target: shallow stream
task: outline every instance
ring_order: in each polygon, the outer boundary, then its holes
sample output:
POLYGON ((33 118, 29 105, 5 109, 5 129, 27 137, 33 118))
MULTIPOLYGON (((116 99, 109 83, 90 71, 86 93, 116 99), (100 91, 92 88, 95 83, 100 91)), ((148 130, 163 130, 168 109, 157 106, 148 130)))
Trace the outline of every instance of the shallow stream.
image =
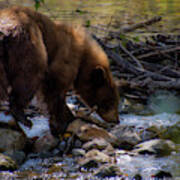
MULTIPOLYGON (((110 27, 115 21, 121 25, 127 25, 146 20, 155 16, 162 16, 163 20, 159 23, 152 26, 146 29, 146 33, 167 32, 175 33, 180 31, 180 4, 179 0, 121 0, 122 1, 114 0, 88 0, 45 0, 45 4, 39 10, 54 19, 63 21, 67 21, 75 23, 80 23, 92 26, 92 30, 101 33, 98 29, 110 27)), ((149 104, 148 109, 144 108, 143 113, 134 112, 120 115, 122 125, 131 126, 138 132, 142 131, 145 138, 148 127, 156 134, 158 130, 162 134, 162 138, 169 139, 176 143, 177 151, 168 156, 162 157, 156 157, 148 155, 132 156, 122 154, 120 149, 116 156, 118 158, 116 163, 120 168, 123 173, 128 175, 125 179, 132 179, 133 176, 140 174, 143 179, 147 180, 151 179, 155 180, 152 175, 161 170, 170 172, 176 180, 180 179, 180 132, 177 131, 180 129, 180 116, 177 112, 180 108, 176 109, 172 104, 179 105, 180 100, 178 98, 168 101, 166 108, 163 103, 159 104, 155 100, 159 98, 157 96, 154 101, 149 104), (168 128, 170 132, 166 132, 168 128), (165 131, 160 131, 165 128, 165 131)), ((29 159, 18 170, 13 173, 9 172, 0 172, 0 179, 6 180, 17 179, 75 179, 81 180, 86 179, 98 179, 97 177, 93 177, 91 171, 81 170, 80 172, 72 156, 44 158, 31 154, 29 159)), ((29 137, 33 137, 39 134, 41 135, 49 130, 47 120, 47 118, 42 116, 37 116, 32 119, 34 125, 32 130, 25 129, 25 131, 29 137)), ((34 6, 32 0, 10 0, 9 4, 18 4, 30 7, 34 6)), ((8 116, 4 116, 2 112, 0 115, 1 121, 8 120, 8 116)), ((168 97, 163 97, 165 103, 168 97)), ((144 33, 144 31, 139 31, 135 33, 144 33)), ((0 0, 0 2, 8 2, 6 1, 0 0)), ((108 178, 112 180, 117 178, 108 178)))

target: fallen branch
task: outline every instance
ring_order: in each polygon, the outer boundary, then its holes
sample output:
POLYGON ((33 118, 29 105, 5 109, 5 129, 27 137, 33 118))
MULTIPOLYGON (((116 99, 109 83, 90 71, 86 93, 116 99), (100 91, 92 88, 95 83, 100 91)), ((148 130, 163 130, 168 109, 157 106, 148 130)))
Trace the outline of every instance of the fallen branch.
POLYGON ((141 87, 139 86, 143 87, 145 86, 150 88, 153 89, 165 89, 172 90, 172 89, 176 90, 180 90, 180 80, 178 79, 179 80, 165 81, 156 81, 150 80, 148 81, 142 85, 142 82, 137 82, 137 86, 141 87))
POLYGON ((118 65, 122 67, 124 69, 125 69, 130 72, 137 75, 139 74, 139 70, 132 64, 125 60, 118 54, 114 52, 109 50, 105 50, 109 57, 111 59, 118 65))
POLYGON ((137 29, 146 27, 147 26, 151 25, 158 22, 162 20, 162 17, 160 16, 155 16, 157 17, 153 17, 153 18, 146 21, 131 25, 131 26, 126 27, 122 28, 121 32, 124 33, 131 32, 137 29))
POLYGON ((169 66, 164 67, 163 65, 152 63, 150 63, 143 61, 140 62, 150 71, 158 71, 167 76, 169 76, 175 78, 180 78, 180 72, 176 71, 178 70, 173 69, 173 67, 169 67, 169 66))
POLYGON ((124 54, 125 52, 137 65, 137 66, 143 70, 144 70, 143 66, 142 65, 137 58, 130 53, 122 44, 123 43, 119 42, 119 47, 120 47, 123 52, 124 50, 124 54))
MULTIPOLYGON (((142 69, 138 68, 131 63, 126 60, 124 60, 119 54, 112 52, 114 51, 105 50, 109 57, 118 65, 130 72, 137 75, 144 75, 146 77, 150 77, 154 79, 155 80, 162 80, 166 81, 171 80, 173 79, 167 76, 163 75, 157 73, 142 69)), ((121 72, 121 69, 120 70, 121 72)))
POLYGON ((163 55, 167 53, 171 53, 176 51, 180 51, 180 46, 176 46, 178 47, 169 48, 171 49, 159 50, 155 50, 155 52, 151 52, 146 54, 143 54, 136 57, 139 59, 143 59, 148 58, 154 56, 163 55))

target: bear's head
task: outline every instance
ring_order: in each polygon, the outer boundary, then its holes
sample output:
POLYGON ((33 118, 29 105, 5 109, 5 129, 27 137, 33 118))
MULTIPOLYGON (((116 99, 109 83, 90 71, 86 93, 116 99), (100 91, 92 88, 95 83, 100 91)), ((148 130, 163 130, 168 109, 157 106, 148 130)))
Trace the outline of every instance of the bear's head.
POLYGON ((95 66, 97 67, 93 68, 91 72, 87 72, 88 76, 88 79, 86 79, 85 83, 81 84, 79 90, 78 90, 81 96, 85 101, 91 108, 95 106, 97 106, 97 112, 105 121, 109 122, 118 123, 119 121, 118 107, 119 101, 119 96, 117 88, 113 80, 111 73, 109 69, 101 66, 95 66))
POLYGON ((97 112, 105 121, 109 122, 113 122, 117 123, 119 121, 118 110, 119 94, 111 73, 110 68, 109 61, 107 56, 103 49, 97 44, 98 43, 86 34, 88 33, 84 33, 84 41, 82 41, 80 48, 84 48, 82 50, 82 58, 81 63, 79 69, 78 75, 75 82, 75 88, 79 93, 80 95, 91 108, 95 106, 97 106, 97 112))
POLYGON ((92 95, 91 99, 88 99, 88 105, 89 103, 91 107, 95 105, 97 105, 97 112, 105 121, 110 122, 116 122, 116 124, 119 120, 118 107, 119 100, 119 96, 117 88, 113 80, 110 70, 105 68, 106 67, 97 66, 97 67, 93 69, 90 75, 90 81, 91 87, 90 87, 92 95))

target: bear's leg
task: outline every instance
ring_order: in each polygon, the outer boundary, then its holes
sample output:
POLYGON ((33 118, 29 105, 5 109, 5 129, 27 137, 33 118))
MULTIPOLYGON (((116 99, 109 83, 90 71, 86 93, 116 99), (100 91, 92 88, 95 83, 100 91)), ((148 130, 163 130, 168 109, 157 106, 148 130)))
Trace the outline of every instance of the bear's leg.
POLYGON ((8 94, 8 80, 6 76, 6 71, 5 73, 4 67, 1 61, 1 57, 0 60, 0 100, 7 100, 8 94))
POLYGON ((12 91, 10 95, 10 106, 11 112, 15 118, 17 122, 21 122, 23 124, 28 127, 31 127, 32 125, 31 121, 27 119, 24 113, 24 109, 25 109, 29 102, 32 98, 34 93, 35 93, 35 88, 32 88, 35 82, 33 80, 29 81, 27 79, 23 79, 25 78, 23 75, 22 77, 18 77, 13 80, 12 89, 12 91))
POLYGON ((9 37, 5 45, 5 49, 7 49, 6 55, 8 60, 6 64, 7 68, 6 69, 8 76, 9 81, 12 89, 10 96, 10 105, 11 111, 17 122, 19 121, 26 126, 31 127, 31 121, 28 121, 24 113, 24 110, 39 88, 42 83, 47 66, 47 54, 45 46, 43 40, 41 31, 35 23, 32 23, 28 30, 23 32, 24 33, 18 32, 13 38, 9 37))
POLYGON ((56 102, 52 103, 54 104, 51 103, 52 107, 53 107, 50 120, 49 119, 49 124, 52 135, 57 136, 60 134, 63 134, 65 131, 70 122, 72 122, 74 119, 74 117, 72 113, 67 106, 65 102, 64 98, 58 97, 60 98, 56 98, 56 102))
POLYGON ((56 138, 59 134, 63 134, 65 131, 69 123, 73 121, 74 119, 74 117, 72 113, 68 107, 67 106, 65 100, 65 94, 61 89, 59 83, 61 82, 56 81, 55 78, 52 78, 48 75, 45 81, 43 91, 45 98, 45 100, 48 106, 48 108, 50 115, 49 124, 52 135, 56 136, 56 138))

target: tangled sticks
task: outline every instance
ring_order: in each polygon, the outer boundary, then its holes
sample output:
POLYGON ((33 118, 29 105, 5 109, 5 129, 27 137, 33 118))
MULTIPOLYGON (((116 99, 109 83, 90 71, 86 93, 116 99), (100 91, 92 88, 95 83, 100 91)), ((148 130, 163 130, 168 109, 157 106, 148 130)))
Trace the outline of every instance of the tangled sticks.
MULTIPOLYGON (((125 33, 135 29, 143 27, 144 24, 149 25, 146 21, 143 23, 139 23, 128 28, 120 30, 119 32, 110 32, 106 38, 102 39, 95 36, 94 37, 100 44, 104 49, 108 55, 112 62, 112 69, 114 73, 119 79, 119 85, 120 89, 126 97, 130 96, 132 98, 142 101, 147 100, 148 96, 156 90, 159 89, 175 90, 175 91, 179 92, 180 88, 180 61, 179 63, 180 55, 180 35, 164 34, 158 34, 147 37, 146 36, 146 40, 137 42, 129 39, 126 43, 123 43, 123 38, 122 40, 119 34, 123 32, 125 33), (111 42, 113 39, 116 43, 112 45, 111 42)), ((149 20, 151 23, 156 22, 161 18, 152 18, 156 21, 149 20)))

